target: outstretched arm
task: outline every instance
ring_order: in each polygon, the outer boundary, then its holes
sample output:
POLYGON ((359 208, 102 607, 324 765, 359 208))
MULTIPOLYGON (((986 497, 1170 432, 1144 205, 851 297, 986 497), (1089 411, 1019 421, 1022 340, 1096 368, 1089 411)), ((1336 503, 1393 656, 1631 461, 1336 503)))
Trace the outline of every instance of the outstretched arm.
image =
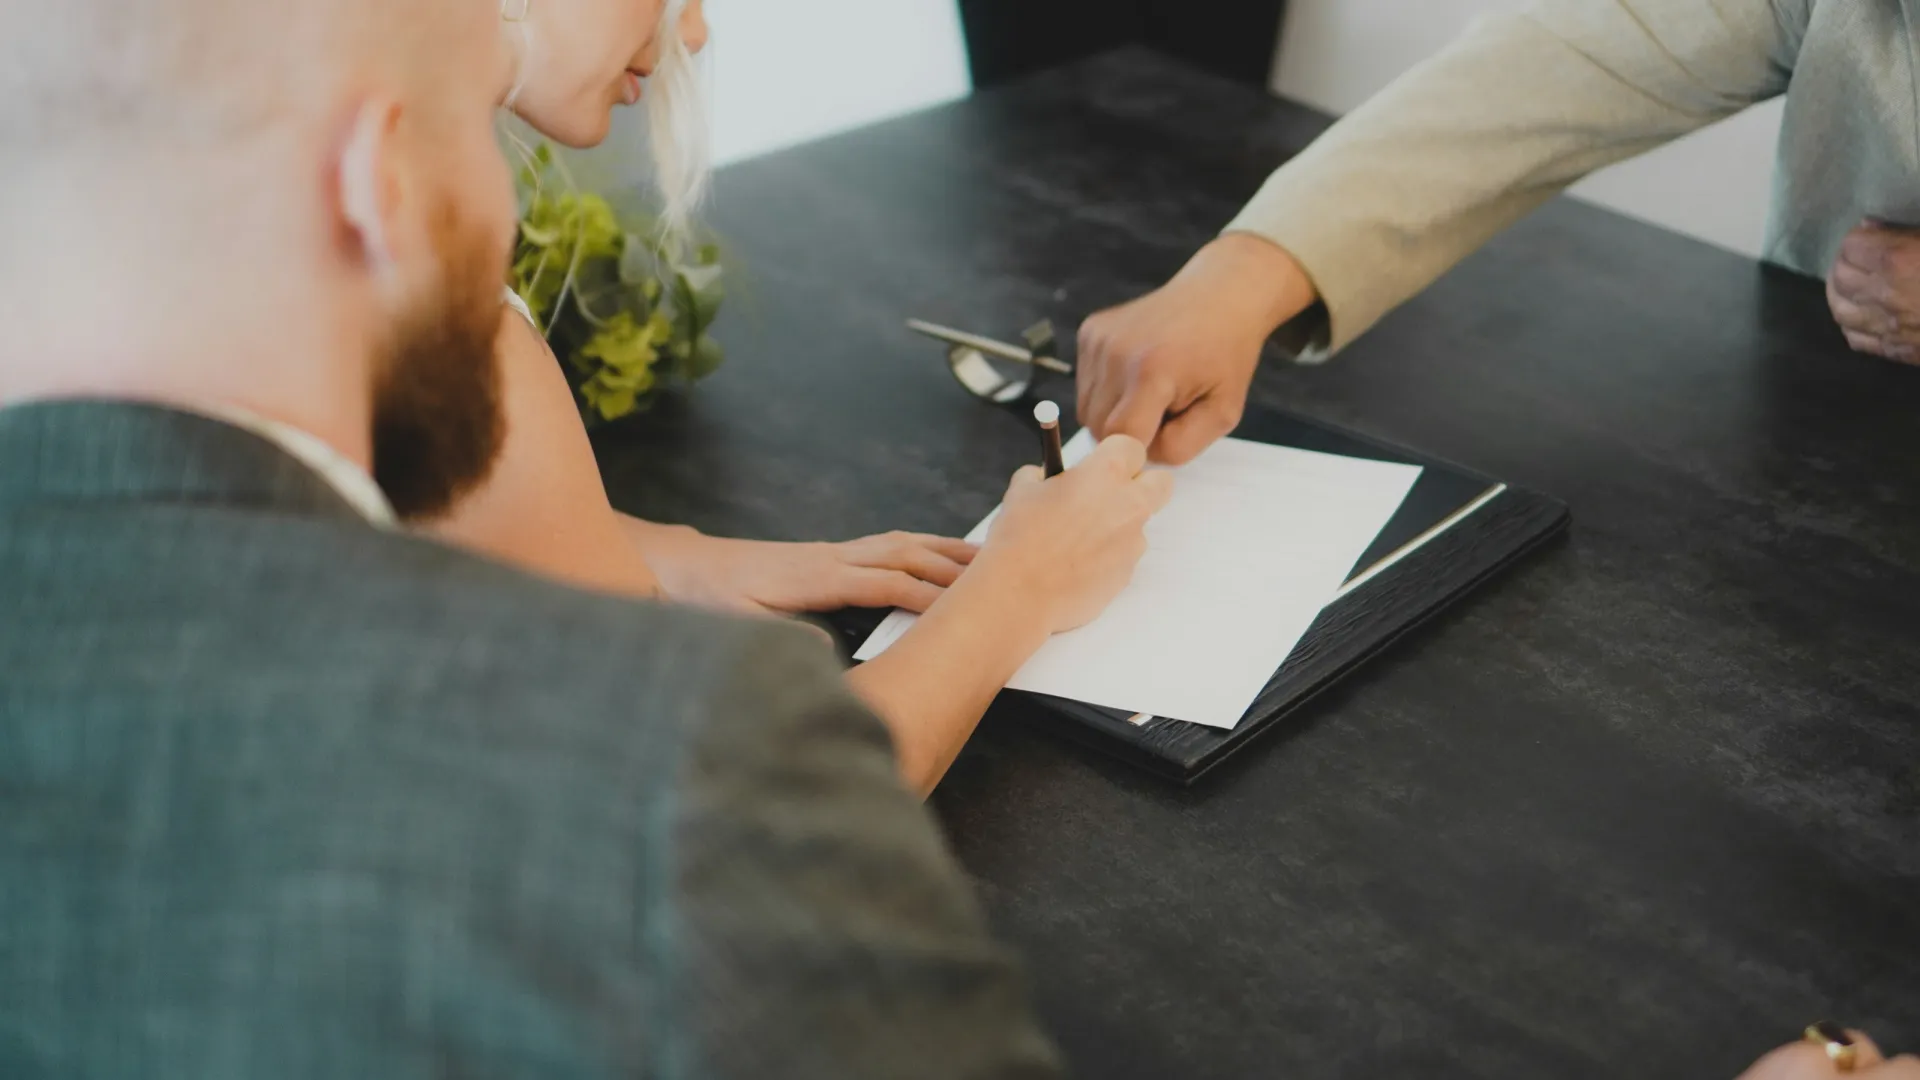
POLYGON ((1523 13, 1486 16, 1450 47, 1396 81, 1278 171, 1228 230, 1256 234, 1286 250, 1303 268, 1330 316, 1316 344, 1337 350, 1515 221, 1590 172, 1645 152, 1785 91, 1812 0, 1544 0, 1523 13))

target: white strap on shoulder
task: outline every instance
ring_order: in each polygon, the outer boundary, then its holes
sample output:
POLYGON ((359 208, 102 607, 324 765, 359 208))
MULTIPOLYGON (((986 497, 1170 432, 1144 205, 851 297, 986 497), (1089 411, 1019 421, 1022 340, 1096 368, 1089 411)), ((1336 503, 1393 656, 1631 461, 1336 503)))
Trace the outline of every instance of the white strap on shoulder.
POLYGON ((504 293, 504 301, 506 305, 520 314, 536 331, 540 329, 538 323, 526 302, 509 286, 504 293))

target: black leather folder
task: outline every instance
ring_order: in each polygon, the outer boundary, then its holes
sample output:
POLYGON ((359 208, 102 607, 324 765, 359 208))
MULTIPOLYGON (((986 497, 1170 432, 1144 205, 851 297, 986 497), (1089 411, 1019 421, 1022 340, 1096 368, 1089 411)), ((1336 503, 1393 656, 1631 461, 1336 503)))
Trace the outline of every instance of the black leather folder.
MULTIPOLYGON (((1353 673, 1397 640, 1565 531, 1571 518, 1564 504, 1543 495, 1515 488, 1448 462, 1289 413, 1250 411, 1234 437, 1340 455, 1422 466, 1424 471, 1400 509, 1352 569, 1346 592, 1327 607, 1234 729, 1226 730, 1162 718, 1149 718, 1066 699, 1014 691, 1042 705, 1031 713, 1062 736, 1120 758, 1178 783, 1191 784, 1224 760, 1285 723, 1320 692, 1353 673)), ((850 642, 858 644, 878 621, 872 616, 836 620, 850 642)), ((1284 548, 1285 537, 1275 537, 1276 550, 1284 548)))

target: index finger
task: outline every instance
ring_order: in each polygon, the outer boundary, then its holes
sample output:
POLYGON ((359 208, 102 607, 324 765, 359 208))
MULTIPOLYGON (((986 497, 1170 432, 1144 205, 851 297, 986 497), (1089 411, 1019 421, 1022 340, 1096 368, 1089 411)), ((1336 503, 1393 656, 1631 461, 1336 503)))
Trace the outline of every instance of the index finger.
POLYGON ((1230 434, 1239 426, 1243 411, 1240 405, 1227 401, 1220 390, 1215 392, 1166 422, 1150 447, 1150 454, 1154 459, 1170 465, 1188 464, 1220 439, 1230 434))
POLYGON ((1119 403, 1114 406, 1102 430, 1107 435, 1126 435, 1138 440, 1143 446, 1153 443, 1165 420, 1166 414, 1173 401, 1175 392, 1171 383, 1151 375, 1136 372, 1131 375, 1131 383, 1124 388, 1119 403))
POLYGON ((1104 318, 1104 313, 1089 318, 1080 328, 1075 376, 1077 413, 1082 424, 1098 432, 1104 429, 1109 402, 1101 397, 1101 388, 1109 361, 1104 350, 1099 332, 1100 321, 1104 318))

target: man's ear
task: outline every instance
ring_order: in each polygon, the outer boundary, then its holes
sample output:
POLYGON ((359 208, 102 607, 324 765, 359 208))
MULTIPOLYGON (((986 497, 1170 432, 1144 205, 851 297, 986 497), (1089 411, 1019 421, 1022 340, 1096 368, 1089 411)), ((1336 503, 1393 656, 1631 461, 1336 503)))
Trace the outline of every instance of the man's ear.
POLYGON ((380 281, 392 281, 399 273, 405 240, 401 223, 403 195, 397 139, 401 108, 396 101, 366 101, 353 117, 335 165, 341 223, 349 249, 370 276, 380 281))

